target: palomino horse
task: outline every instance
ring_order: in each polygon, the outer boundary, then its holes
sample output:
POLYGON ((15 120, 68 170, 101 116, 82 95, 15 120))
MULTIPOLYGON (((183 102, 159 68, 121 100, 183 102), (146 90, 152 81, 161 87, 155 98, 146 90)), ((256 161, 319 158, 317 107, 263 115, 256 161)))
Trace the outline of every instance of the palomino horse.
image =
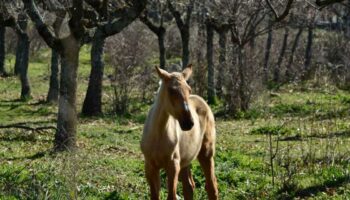
POLYGON ((201 97, 194 95, 190 95, 191 87, 185 82, 190 76, 192 72, 192 66, 188 65, 182 72, 175 72, 171 73, 156 67, 158 74, 162 81, 162 83, 153 106, 149 112, 147 119, 144 126, 141 148, 145 158, 145 171, 147 180, 150 186, 151 199, 159 199, 160 183, 160 169, 165 169, 167 177, 168 193, 168 199, 176 200, 176 190, 179 177, 182 182, 185 200, 193 198, 194 183, 190 168, 190 163, 196 158, 198 158, 206 179, 206 189, 210 200, 214 199, 218 199, 217 181, 214 173, 214 164, 215 138, 216 134, 214 117, 212 112, 208 105, 201 97))

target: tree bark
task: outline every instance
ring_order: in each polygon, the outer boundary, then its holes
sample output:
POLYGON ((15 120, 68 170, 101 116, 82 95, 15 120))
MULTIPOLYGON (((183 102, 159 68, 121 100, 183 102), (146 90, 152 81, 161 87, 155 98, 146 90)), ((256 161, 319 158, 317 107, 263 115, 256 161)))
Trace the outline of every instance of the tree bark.
POLYGON ((240 100, 240 108, 243 112, 244 111, 248 110, 249 106, 249 98, 247 94, 248 87, 245 79, 244 60, 244 48, 243 46, 239 46, 238 49, 238 67, 239 85, 239 89, 238 89, 240 100))
POLYGON ((223 94, 222 88, 225 75, 224 74, 226 67, 226 49, 227 35, 227 31, 225 30, 223 30, 219 32, 219 63, 218 76, 216 86, 216 92, 217 96, 221 98, 223 94))
POLYGON ((51 73, 50 78, 49 89, 47 97, 47 102, 52 103, 57 103, 59 95, 59 70, 60 56, 58 52, 56 50, 52 49, 51 52, 52 52, 51 63, 51 73))
POLYGON ((214 30, 211 24, 209 23, 206 24, 207 36, 207 54, 206 52, 208 71, 208 82, 207 93, 208 103, 211 104, 215 104, 215 76, 214 72, 213 55, 213 44, 214 30))
POLYGON ((303 81, 304 80, 309 78, 310 73, 310 69, 312 57, 312 53, 313 37, 313 26, 309 26, 308 29, 307 43, 306 47, 305 56, 304 68, 304 72, 302 76, 303 81))
POLYGON ((16 54, 15 73, 19 76, 21 84, 21 97, 19 97, 23 100, 30 98, 31 94, 31 90, 29 81, 28 76, 29 54, 29 50, 30 44, 29 38, 26 32, 28 21, 27 16, 24 14, 20 14, 18 17, 18 27, 16 30, 18 36, 18 40, 16 54))
POLYGON ((182 61, 183 69, 189 64, 190 54, 189 46, 190 34, 189 26, 185 27, 183 27, 181 31, 179 32, 181 32, 182 50, 182 61))
POLYGON ((291 67, 293 63, 294 59, 294 54, 297 48, 299 43, 300 37, 303 31, 303 28, 299 28, 298 32, 297 33, 294 41, 293 44, 290 57, 289 60, 289 61, 286 68, 286 78, 288 81, 292 79, 292 71, 291 67))
POLYGON ((61 64, 60 87, 59 104, 57 124, 57 130, 55 136, 54 143, 54 147, 56 151, 69 150, 75 149, 76 145, 76 130, 77 122, 76 101, 77 79, 77 71, 79 60, 80 42, 73 36, 71 35, 66 38, 62 39, 64 49, 61 55, 61 64))
POLYGON ((280 81, 280 71, 281 65, 283 61, 287 45, 288 41, 289 33, 289 28, 287 27, 285 27, 285 31, 283 40, 282 45, 278 59, 277 64, 275 65, 273 77, 273 81, 277 83, 281 82, 280 81))
POLYGON ((103 55, 105 40, 104 36, 98 36, 102 34, 97 34, 93 41, 92 45, 91 54, 91 67, 92 65, 90 76, 89 83, 87 91, 82 110, 82 114, 88 116, 96 116, 102 114, 102 84, 104 69, 103 55))
POLYGON ((1 25, 0 26, 0 76, 6 76, 7 74, 5 68, 5 52, 6 54, 5 49, 5 35, 6 27, 1 25))
POLYGON ((272 45, 273 33, 271 25, 272 27, 271 21, 269 24, 268 37, 267 35, 266 45, 264 61, 263 70, 264 75, 263 77, 263 81, 266 85, 269 80, 269 64, 271 49, 272 45))
POLYGON ((183 21, 182 16, 182 14, 178 11, 175 9, 170 0, 168 0, 167 3, 170 11, 174 17, 178 28, 180 32, 182 44, 182 61, 183 69, 189 64, 190 54, 189 46, 190 34, 190 25, 191 17, 194 5, 195 0, 190 0, 189 4, 187 6, 186 15, 183 21))
POLYGON ((160 68, 165 69, 166 62, 166 58, 165 41, 165 35, 166 31, 164 27, 160 27, 159 29, 159 33, 157 35, 158 38, 159 52, 160 68))
POLYGON ((21 43, 20 47, 22 50, 19 67, 20 73, 19 71, 20 76, 21 86, 21 99, 24 100, 25 100, 31 97, 31 90, 29 81, 28 76, 29 55, 29 48, 30 44, 29 39, 27 34, 24 34, 20 36, 21 40, 20 38, 21 43))

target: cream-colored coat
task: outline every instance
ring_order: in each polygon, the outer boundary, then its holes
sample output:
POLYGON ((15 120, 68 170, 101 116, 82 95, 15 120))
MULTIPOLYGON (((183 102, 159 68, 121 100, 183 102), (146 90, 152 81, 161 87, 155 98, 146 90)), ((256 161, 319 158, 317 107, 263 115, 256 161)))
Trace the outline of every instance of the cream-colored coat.
POLYGON ((179 176, 182 182, 185 200, 193 198, 194 182, 191 173, 190 164, 194 159, 198 158, 206 179, 206 189, 210 200, 218 199, 218 192, 216 179, 214 171, 214 159, 213 159, 215 148, 215 123, 213 113, 205 101, 200 97, 196 95, 189 95, 190 89, 186 81, 193 70, 190 65, 181 73, 174 73, 170 74, 163 70, 157 68, 158 74, 166 84, 162 84, 160 88, 154 104, 149 113, 145 123, 141 143, 141 149, 144 155, 145 161, 145 171, 147 180, 150 186, 151 199, 159 199, 160 182, 159 169, 165 169, 167 175, 168 185, 168 199, 176 199, 176 189, 179 176), (189 131, 183 131, 179 123, 179 119, 183 120, 183 128, 189 131), (177 91, 172 95, 169 91, 175 87, 177 91), (186 103, 190 112, 186 108, 186 103), (175 115, 178 116, 176 120, 175 115))

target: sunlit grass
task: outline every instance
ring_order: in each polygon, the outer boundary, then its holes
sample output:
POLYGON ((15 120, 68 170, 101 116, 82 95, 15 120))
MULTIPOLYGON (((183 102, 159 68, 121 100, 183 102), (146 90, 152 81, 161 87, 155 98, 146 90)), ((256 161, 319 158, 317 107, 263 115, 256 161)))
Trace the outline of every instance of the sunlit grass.
MULTIPOLYGON (((216 171, 221 199, 277 199, 294 198, 343 199, 350 195, 349 173, 350 117, 350 93, 330 87, 310 87, 294 85, 286 85, 276 91, 261 94, 250 110, 235 119, 217 117, 216 171), (274 161, 276 178, 276 185, 272 185, 269 164, 269 151, 268 134, 272 134, 274 152, 279 145, 274 161)), ((110 93, 106 92, 103 98, 105 115, 97 118, 80 117, 78 128, 78 151, 69 153, 51 154, 52 145, 54 130, 39 133, 20 129, 0 129, 0 199, 68 199, 72 198, 85 199, 149 199, 148 190, 143 169, 143 158, 139 146, 143 123, 150 105, 145 105, 133 100, 134 110, 127 116, 117 116, 108 112, 112 102, 108 102, 110 93)), ((48 88, 48 82, 50 54, 45 51, 41 55, 30 62, 29 75, 32 86, 33 99, 26 102, 19 101, 20 85, 17 77, 0 78, 0 125, 27 122, 29 126, 55 126, 57 106, 41 103, 45 99, 48 88)), ((90 69, 89 58, 89 47, 85 47, 81 50, 78 84, 78 111, 80 110, 86 91, 90 69)), ((192 167, 196 186, 195 199, 206 199, 204 177, 198 163, 194 162, 192 167)), ((162 172, 162 199, 166 197, 165 176, 162 172)), ((111 90, 107 80, 103 86, 106 91, 111 90)), ((220 104, 213 110, 220 111, 220 104)))

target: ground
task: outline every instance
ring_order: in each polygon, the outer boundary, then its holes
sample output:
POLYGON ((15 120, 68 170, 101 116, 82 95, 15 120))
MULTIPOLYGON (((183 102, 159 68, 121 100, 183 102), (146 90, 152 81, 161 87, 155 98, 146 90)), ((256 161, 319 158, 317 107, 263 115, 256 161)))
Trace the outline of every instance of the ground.
MULTIPOLYGON (((312 82, 286 85, 275 91, 266 91, 259 95, 249 111, 234 118, 225 117, 222 113, 220 105, 212 107, 216 114, 217 128, 216 174, 218 179, 220 198, 229 200, 234 199, 343 199, 350 198, 350 158, 349 154, 350 134, 350 93, 322 83, 312 82), (273 164, 273 172, 271 168, 271 159, 273 164)), ((0 129, 0 199, 148 199, 149 195, 143 168, 143 158, 139 145, 144 120, 150 105, 141 105, 137 111, 126 117, 107 113, 100 117, 93 118, 79 117, 78 134, 78 148, 77 152, 51 153, 54 130, 36 132, 20 129, 0 129)), ((55 126, 57 106, 43 103, 48 89, 49 61, 49 51, 43 49, 37 58, 30 60, 29 74, 32 87, 33 98, 26 102, 18 100, 20 95, 20 85, 17 77, 0 78, 0 126, 24 122, 30 127, 47 126, 55 126)), ((84 48, 81 54, 79 74, 78 110, 80 110, 87 86, 89 70, 89 48, 84 48)), ((193 162, 192 168, 196 185, 195 199, 205 199, 204 177, 197 162, 193 162)), ((162 172, 162 200, 166 195, 165 174, 162 172)), ((14 62, 13 56, 7 55, 7 68, 14 62)), ((104 107, 110 106, 108 100, 110 94, 104 94, 104 107)), ((181 196, 181 185, 177 193, 181 196)), ((108 91, 108 82, 104 87, 108 91)))

